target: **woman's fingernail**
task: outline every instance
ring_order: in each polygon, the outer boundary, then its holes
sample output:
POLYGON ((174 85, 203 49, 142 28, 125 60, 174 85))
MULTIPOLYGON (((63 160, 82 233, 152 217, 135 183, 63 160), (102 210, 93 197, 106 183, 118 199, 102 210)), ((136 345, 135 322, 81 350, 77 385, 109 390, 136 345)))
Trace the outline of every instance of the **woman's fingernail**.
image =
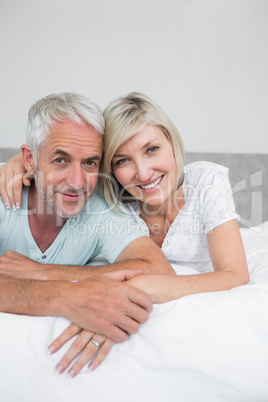
POLYGON ((17 201, 16 206, 17 207, 15 208, 20 209, 20 205, 17 201))
POLYGON ((50 354, 52 354, 54 352, 55 348, 52 344, 51 346, 47 347, 49 348, 47 349, 50 354))
POLYGON ((16 207, 13 203, 12 205, 12 210, 15 211, 18 209, 16 207))
POLYGON ((91 366, 88 366, 88 371, 92 372, 95 368, 93 365, 89 365, 91 366))
POLYGON ((76 370, 72 369, 67 373, 67 377, 68 376, 72 378, 75 376, 75 371, 76 370))
POLYGON ((5 206, 8 210, 10 208, 10 204, 6 201, 5 204, 5 206))
POLYGON ((55 371, 58 375, 62 374, 63 370, 63 367, 61 365, 57 365, 59 366, 56 366, 55 371))

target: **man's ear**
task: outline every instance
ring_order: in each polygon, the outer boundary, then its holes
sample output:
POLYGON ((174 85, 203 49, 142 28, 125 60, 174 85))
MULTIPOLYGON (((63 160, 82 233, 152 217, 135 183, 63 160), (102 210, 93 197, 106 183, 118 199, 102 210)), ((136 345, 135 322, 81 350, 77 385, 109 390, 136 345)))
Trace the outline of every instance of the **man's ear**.
POLYGON ((33 157, 32 152, 28 146, 26 145, 22 145, 21 148, 22 153, 22 157, 25 168, 29 174, 33 175, 35 171, 35 165, 33 157))

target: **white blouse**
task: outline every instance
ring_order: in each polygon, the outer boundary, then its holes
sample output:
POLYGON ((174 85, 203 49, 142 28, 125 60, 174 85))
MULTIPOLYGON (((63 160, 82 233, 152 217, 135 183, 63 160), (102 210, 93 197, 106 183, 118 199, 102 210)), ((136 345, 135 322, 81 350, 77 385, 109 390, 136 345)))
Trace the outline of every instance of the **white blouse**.
MULTIPOLYGON (((167 233, 162 245, 162 250, 172 266, 175 270, 181 266, 192 268, 200 273, 213 271, 212 265, 208 249, 207 238, 206 234, 211 230, 220 225, 226 222, 239 217, 236 213, 227 168, 218 164, 207 162, 194 162, 184 167, 184 171, 185 175, 183 185, 184 201, 184 205, 175 218, 167 233)), ((149 231, 145 222, 139 215, 139 205, 137 200, 128 205, 132 213, 146 235, 149 236, 149 231)))

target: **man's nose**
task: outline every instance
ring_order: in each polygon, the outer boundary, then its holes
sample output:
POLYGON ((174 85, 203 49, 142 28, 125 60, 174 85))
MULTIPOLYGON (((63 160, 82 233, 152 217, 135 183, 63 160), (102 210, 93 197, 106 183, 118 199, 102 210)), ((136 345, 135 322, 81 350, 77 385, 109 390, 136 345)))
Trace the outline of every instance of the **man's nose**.
POLYGON ((66 177, 66 182, 67 184, 76 188, 83 188, 84 186, 85 181, 84 177, 84 173, 80 165, 78 166, 72 165, 68 171, 68 173, 66 177))

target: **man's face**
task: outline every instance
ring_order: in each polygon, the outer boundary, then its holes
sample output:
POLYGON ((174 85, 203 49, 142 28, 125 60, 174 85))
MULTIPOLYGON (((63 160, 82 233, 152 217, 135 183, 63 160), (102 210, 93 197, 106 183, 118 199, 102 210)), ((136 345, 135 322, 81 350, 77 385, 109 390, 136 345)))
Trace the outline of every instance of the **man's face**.
POLYGON ((102 156, 102 136, 95 131, 90 125, 81 125, 67 121, 65 122, 56 122, 50 132, 44 145, 40 148, 38 156, 38 165, 35 170, 35 183, 39 195, 46 204, 61 217, 68 218, 77 216, 82 210, 94 191, 96 184, 100 161, 102 156))

